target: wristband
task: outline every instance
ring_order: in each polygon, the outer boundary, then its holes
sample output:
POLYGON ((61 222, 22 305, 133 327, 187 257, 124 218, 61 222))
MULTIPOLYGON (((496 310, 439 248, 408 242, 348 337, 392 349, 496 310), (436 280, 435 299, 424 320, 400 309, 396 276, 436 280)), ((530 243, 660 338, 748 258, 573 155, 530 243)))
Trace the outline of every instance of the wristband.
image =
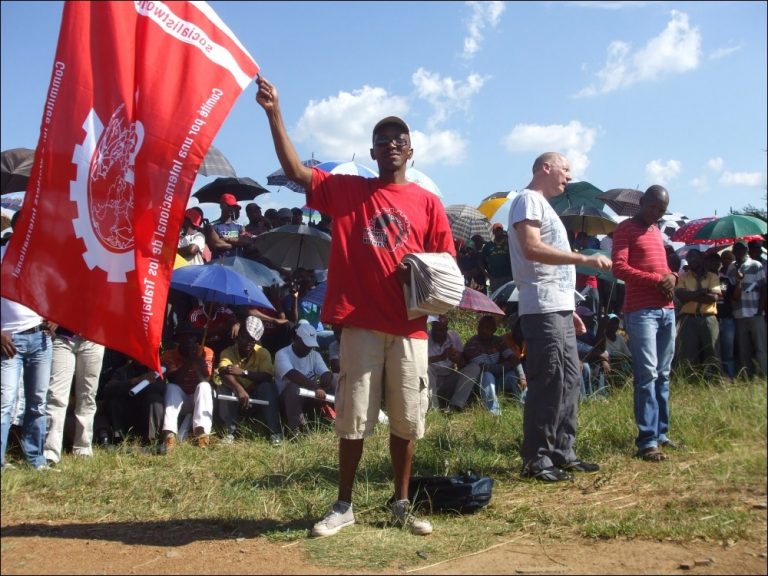
POLYGON ((249 377, 249 371, 244 369, 243 374, 245 377, 249 377))

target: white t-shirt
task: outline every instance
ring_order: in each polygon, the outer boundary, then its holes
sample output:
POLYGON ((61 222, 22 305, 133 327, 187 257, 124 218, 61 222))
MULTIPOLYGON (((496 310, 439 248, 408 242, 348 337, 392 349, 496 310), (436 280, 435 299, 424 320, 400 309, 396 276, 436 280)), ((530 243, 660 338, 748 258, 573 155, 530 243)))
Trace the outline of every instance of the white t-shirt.
POLYGON ((285 386, 283 379, 288 372, 294 369, 310 379, 315 381, 323 374, 330 371, 323 360, 321 354, 313 349, 303 358, 296 355, 293 350, 292 344, 279 350, 275 356, 275 383, 277 388, 278 394, 281 394, 285 386))
MULTIPOLYGON (((428 345, 428 357, 437 356, 441 354, 451 346, 459 353, 463 352, 463 346, 460 335, 456 332, 452 330, 448 330, 446 339, 442 344, 438 344, 432 337, 431 330, 429 334, 428 345)), ((447 375, 453 371, 453 362, 447 358, 446 359, 430 363, 430 367, 439 375, 447 375)))
POLYGON ((519 292, 519 315, 535 314, 574 310, 575 269, 574 265, 553 265, 527 260, 524 256, 516 234, 515 224, 525 220, 540 222, 540 236, 543 243, 565 252, 571 253, 566 230, 559 217, 542 193, 526 189, 514 198, 510 208, 508 225, 509 233, 508 238, 513 276, 519 292))
MULTIPOLYGON (((5 298, 0 298, 0 329, 5 332, 9 332, 12 334, 36 327, 43 322, 43 318, 31 309, 21 304, 5 298)), ((0 263, 4 258, 8 244, 4 244, 0 249, 0 263)))
POLYGON ((192 233, 180 236, 177 248, 183 248, 192 245, 197 245, 199 249, 199 252, 187 260, 190 264, 197 265, 205 264, 202 254, 205 248, 205 237, 200 231, 193 231, 192 233))

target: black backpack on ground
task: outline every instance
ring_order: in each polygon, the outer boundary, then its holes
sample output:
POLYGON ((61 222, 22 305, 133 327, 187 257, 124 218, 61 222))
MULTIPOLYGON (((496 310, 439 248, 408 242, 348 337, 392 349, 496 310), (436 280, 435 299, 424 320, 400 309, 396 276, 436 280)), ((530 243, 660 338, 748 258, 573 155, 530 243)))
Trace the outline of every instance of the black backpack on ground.
POLYGON ((468 472, 460 475, 448 476, 433 476, 427 477, 411 476, 409 483, 409 499, 414 506, 431 511, 448 511, 465 514, 473 513, 487 505, 491 499, 494 480, 486 476, 479 477, 468 472))

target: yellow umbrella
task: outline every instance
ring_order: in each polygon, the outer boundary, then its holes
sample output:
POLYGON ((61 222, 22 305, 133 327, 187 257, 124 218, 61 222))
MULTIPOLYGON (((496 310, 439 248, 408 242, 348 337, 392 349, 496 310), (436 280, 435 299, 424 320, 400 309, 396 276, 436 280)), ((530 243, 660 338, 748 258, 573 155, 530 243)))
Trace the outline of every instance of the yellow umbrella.
POLYGON ((191 263, 179 254, 177 252, 176 254, 173 268, 174 270, 176 269, 187 265, 191 263))
POLYGON ((482 213, 483 213, 488 220, 491 220, 493 216, 498 210, 509 198, 513 191, 506 191, 504 192, 497 192, 488 196, 482 200, 477 209, 482 213))

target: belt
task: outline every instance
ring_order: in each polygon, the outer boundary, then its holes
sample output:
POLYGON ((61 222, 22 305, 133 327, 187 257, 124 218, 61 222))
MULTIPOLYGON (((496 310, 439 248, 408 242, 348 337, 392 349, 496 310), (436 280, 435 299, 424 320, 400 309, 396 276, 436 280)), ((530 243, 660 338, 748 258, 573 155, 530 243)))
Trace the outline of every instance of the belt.
POLYGON ((716 313, 710 313, 706 314, 698 313, 683 313, 685 314, 681 314, 681 316, 689 316, 699 318, 709 317, 712 316, 716 316, 716 313))
POLYGON ((45 326, 41 323, 41 324, 23 331, 18 332, 17 334, 24 335, 33 334, 44 330, 45 326))

